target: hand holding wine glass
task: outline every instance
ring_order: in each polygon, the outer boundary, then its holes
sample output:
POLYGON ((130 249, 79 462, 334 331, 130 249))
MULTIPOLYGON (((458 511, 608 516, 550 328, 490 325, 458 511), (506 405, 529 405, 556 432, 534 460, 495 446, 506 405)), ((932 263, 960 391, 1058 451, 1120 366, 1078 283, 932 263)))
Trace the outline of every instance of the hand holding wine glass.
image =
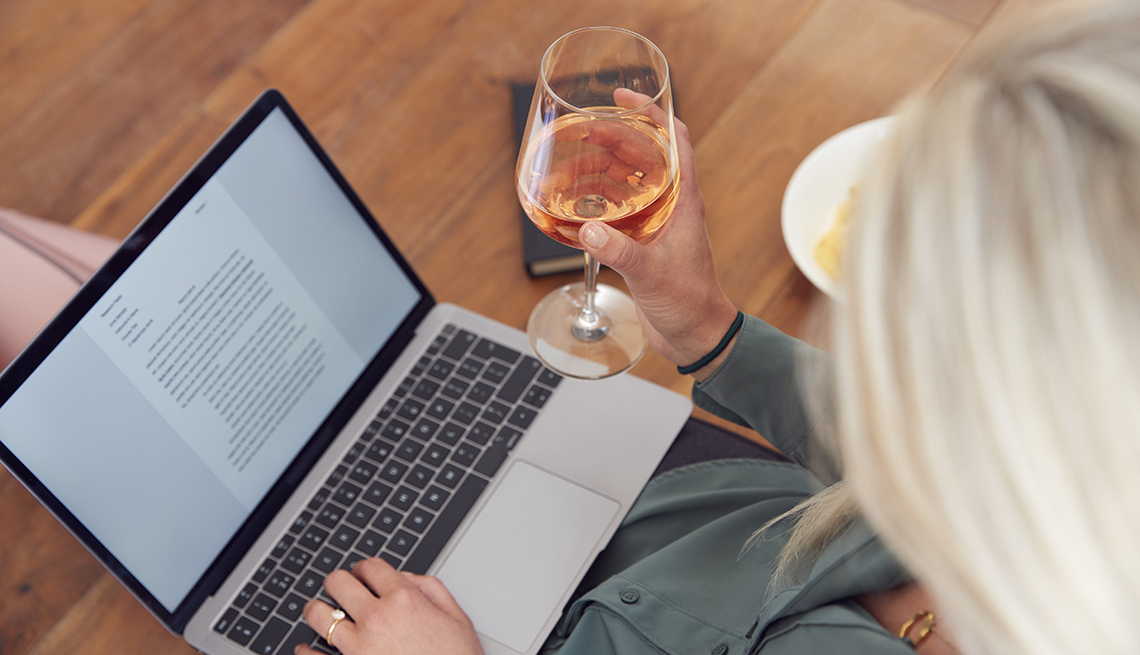
MULTIPOLYGON (((533 223, 554 239, 578 248, 580 227, 591 222, 603 222, 639 241, 649 240, 669 217, 677 198, 678 168, 668 67, 658 48, 641 36, 616 28, 590 28, 569 33, 554 43, 543 57, 541 77, 532 106, 517 169, 519 200, 533 223)), ((636 309, 631 299, 611 287, 596 285, 598 263, 586 254, 586 284, 569 285, 550 294, 534 310, 527 328, 534 351, 550 367, 573 378, 596 379, 626 371, 643 356, 647 342, 638 324, 636 309)))

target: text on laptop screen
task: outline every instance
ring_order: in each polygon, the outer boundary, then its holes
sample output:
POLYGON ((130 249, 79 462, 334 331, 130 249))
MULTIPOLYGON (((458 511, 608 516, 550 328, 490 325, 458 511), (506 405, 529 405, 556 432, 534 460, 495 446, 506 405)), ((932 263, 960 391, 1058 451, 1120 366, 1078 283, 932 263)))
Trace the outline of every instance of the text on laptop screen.
POLYGON ((274 110, 166 227, 0 410, 0 436, 11 451, 169 611, 177 606, 359 375, 422 297, 279 108, 274 110))

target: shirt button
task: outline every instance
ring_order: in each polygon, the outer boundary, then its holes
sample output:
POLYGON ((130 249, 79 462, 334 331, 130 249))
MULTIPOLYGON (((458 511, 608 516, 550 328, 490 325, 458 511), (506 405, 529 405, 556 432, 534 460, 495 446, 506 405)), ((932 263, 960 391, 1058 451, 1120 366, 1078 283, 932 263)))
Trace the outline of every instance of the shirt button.
POLYGON ((629 589, 621 592, 620 597, 621 601, 626 604, 632 604, 636 603, 639 599, 639 593, 635 590, 629 589))
POLYGON ((728 652, 728 648, 725 644, 721 644, 717 646, 712 650, 712 655, 724 655, 728 652))

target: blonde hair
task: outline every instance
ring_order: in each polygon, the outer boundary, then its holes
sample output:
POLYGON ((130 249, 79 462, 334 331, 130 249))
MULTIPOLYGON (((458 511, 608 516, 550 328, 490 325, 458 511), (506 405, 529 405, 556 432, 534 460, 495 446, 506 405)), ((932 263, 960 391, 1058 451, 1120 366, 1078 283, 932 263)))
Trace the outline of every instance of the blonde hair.
POLYGON ((1140 650, 1140 300, 1140 4, 1131 0, 1064 15, 1008 37, 961 66, 926 98, 911 103, 900 118, 896 136, 862 188, 844 271, 849 309, 836 315, 842 450, 846 475, 867 518, 943 607, 958 646, 974 654, 1134 653, 1140 650))

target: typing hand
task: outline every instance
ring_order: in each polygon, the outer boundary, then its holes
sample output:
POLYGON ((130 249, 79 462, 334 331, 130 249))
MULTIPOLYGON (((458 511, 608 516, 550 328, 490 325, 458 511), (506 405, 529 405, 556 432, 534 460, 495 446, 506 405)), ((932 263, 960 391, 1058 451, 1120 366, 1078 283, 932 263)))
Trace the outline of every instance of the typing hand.
MULTIPOLYGON (((482 655, 483 651, 471 622, 439 580, 435 578, 398 572, 380 558, 359 561, 351 573, 339 569, 329 575, 325 583, 326 592, 342 607, 349 617, 338 622, 331 635, 332 644, 346 655, 422 655, 426 653, 447 653, 451 655, 482 655)), ((333 607, 315 599, 306 605, 304 615, 306 622, 322 636, 327 636, 334 620, 333 607)), ((295 655, 321 655, 309 646, 296 647, 295 655)))

